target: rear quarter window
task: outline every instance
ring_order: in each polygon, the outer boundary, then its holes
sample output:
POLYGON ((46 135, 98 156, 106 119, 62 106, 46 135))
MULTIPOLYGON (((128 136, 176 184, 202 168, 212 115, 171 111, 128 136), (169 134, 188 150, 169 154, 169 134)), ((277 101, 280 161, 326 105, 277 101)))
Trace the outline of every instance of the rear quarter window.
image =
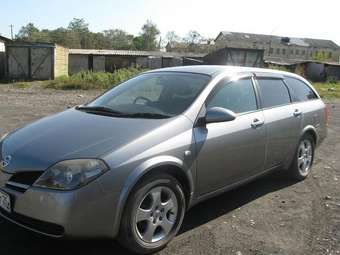
POLYGON ((314 91, 306 84, 298 79, 287 77, 286 79, 285 77, 285 82, 287 85, 290 91, 292 97, 292 101, 295 102, 301 102, 316 99, 318 98, 314 91))

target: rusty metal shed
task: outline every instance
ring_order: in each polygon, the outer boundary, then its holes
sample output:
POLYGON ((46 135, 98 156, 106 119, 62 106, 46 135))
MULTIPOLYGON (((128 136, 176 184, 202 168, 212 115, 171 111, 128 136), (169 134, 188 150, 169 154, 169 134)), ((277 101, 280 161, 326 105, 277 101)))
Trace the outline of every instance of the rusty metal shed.
POLYGON ((148 68, 152 69, 164 67, 176 66, 184 64, 183 59, 185 57, 190 57, 199 59, 203 58, 204 54, 188 53, 162 52, 160 51, 145 51, 123 50, 107 50, 85 49, 69 49, 69 74, 71 75, 81 71, 101 71, 112 72, 119 68, 134 67, 148 68))
POLYGON ((264 64, 264 49, 258 49, 238 48, 224 47, 226 48, 219 49, 209 54, 204 57, 204 63, 211 65, 228 65, 237 66, 258 67, 262 67, 264 64))
POLYGON ((46 80, 55 78, 62 75, 68 75, 68 49, 56 44, 46 43, 15 43, 6 43, 6 71, 7 79, 20 80, 46 80))

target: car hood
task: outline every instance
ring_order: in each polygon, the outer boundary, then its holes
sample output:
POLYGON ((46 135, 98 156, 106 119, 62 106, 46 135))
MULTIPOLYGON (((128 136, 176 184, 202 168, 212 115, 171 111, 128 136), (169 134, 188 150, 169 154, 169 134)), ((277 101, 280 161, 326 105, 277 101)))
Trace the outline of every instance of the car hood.
POLYGON ((44 118, 12 133, 3 142, 1 152, 2 160, 9 156, 11 160, 4 170, 8 172, 29 171, 41 171, 45 170, 52 165, 62 160, 76 158, 98 158, 105 154, 115 150, 157 128, 171 121, 171 119, 145 119, 112 117, 97 115, 79 111, 75 109, 70 110, 44 118))

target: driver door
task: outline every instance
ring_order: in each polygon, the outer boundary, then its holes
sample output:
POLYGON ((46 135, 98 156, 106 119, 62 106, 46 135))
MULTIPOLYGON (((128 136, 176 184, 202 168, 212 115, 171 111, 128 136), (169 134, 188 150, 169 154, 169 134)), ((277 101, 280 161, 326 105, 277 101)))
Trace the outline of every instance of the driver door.
POLYGON ((265 134, 266 136, 263 113, 258 108, 257 100, 253 82, 251 77, 233 81, 222 80, 208 98, 205 106, 207 110, 212 107, 221 107, 231 110, 237 114, 236 119, 232 121, 216 123, 211 123, 195 127, 194 132, 196 141, 197 163, 197 185, 199 194, 202 195, 214 191, 262 172, 264 168, 266 139, 265 134))

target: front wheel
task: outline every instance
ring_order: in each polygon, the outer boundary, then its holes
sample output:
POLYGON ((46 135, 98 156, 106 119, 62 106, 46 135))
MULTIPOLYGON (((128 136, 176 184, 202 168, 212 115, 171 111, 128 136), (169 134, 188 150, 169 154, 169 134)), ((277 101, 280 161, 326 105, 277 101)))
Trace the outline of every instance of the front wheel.
POLYGON ((170 175, 163 174, 148 177, 138 184, 132 191, 125 208, 122 219, 119 237, 120 243, 127 248, 135 253, 144 254, 153 253, 165 247, 177 233, 183 221, 186 204, 185 203, 185 197, 180 183, 170 175))
POLYGON ((294 160, 291 167, 291 174, 294 178, 299 180, 303 180, 310 174, 311 170, 313 164, 314 156, 315 145, 313 137, 309 134, 305 134, 301 139, 298 146, 294 160))

